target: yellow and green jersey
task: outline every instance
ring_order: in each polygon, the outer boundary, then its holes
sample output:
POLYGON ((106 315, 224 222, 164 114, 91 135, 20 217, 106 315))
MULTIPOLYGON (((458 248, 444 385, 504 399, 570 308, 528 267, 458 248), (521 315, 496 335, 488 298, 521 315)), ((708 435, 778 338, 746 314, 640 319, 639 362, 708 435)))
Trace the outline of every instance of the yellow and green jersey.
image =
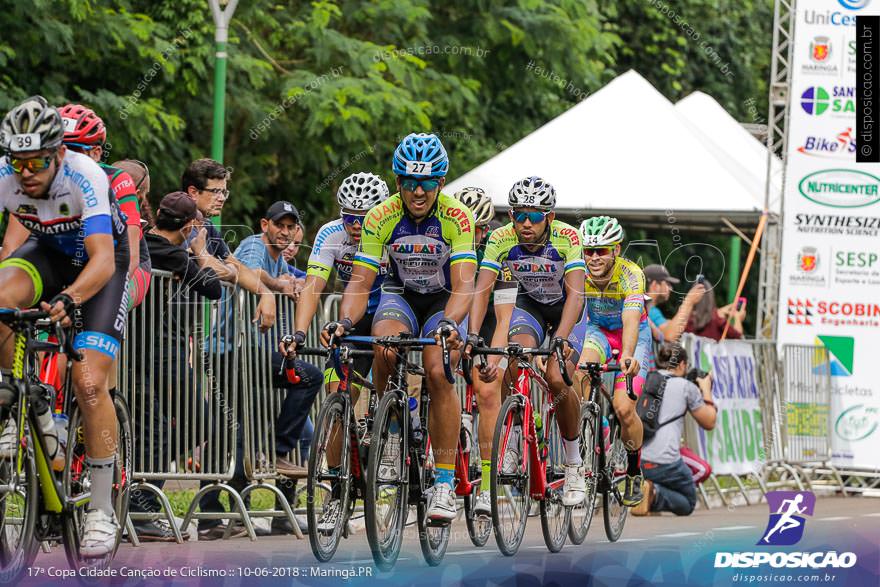
POLYGON ((611 279, 605 288, 601 290, 594 285, 588 272, 585 282, 585 310, 591 323, 608 330, 616 330, 623 327, 621 315, 625 311, 639 311, 643 322, 647 318, 644 301, 646 289, 644 273, 637 263, 623 257, 616 257, 611 279))

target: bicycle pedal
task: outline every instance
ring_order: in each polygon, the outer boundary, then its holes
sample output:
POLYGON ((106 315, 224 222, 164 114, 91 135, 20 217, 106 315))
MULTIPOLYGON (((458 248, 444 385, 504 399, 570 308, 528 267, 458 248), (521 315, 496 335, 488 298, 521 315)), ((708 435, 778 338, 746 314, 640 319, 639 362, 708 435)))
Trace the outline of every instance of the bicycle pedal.
POLYGON ((451 525, 451 520, 442 520, 426 519, 426 527, 437 528, 443 528, 447 527, 451 525))

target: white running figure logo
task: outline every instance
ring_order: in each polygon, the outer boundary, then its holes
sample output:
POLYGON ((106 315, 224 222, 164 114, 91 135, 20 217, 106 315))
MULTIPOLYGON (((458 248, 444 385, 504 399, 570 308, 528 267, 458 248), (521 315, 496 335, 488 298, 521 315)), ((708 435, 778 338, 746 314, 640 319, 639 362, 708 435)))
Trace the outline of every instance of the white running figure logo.
POLYGON ((769 543, 770 536, 778 532, 780 534, 787 530, 801 526, 801 522, 793 518, 793 515, 803 513, 807 508, 806 504, 803 508, 798 507, 804 498, 803 494, 798 493, 793 499, 783 500, 780 505, 779 509, 776 513, 781 515, 776 524, 767 534, 763 539, 764 543, 769 543))

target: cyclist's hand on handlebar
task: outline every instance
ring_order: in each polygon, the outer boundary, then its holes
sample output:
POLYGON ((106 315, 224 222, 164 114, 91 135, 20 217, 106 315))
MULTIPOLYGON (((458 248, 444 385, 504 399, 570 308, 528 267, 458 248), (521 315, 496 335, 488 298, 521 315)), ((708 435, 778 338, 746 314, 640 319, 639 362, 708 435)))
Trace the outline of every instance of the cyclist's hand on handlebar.
POLYGON ((465 358, 470 359, 472 358, 471 353, 473 348, 483 346, 483 341, 482 337, 478 334, 474 333, 468 333, 465 343, 464 354, 465 358))
POLYGON ((451 350, 457 350, 461 347, 463 342, 459 334, 456 326, 451 320, 441 319, 437 327, 434 332, 435 341, 440 345, 440 338, 445 336, 447 347, 451 350))
POLYGON ((497 362, 491 361, 493 362, 487 362, 480 366, 478 370, 480 380, 485 383, 490 383, 496 380, 499 371, 497 362))
POLYGON ((322 328, 321 337, 322 346, 329 347, 331 337, 341 337, 348 333, 352 328, 351 320, 347 318, 343 318, 340 322, 333 321, 328 323, 322 328))
POLYGON ((632 377, 638 375, 640 368, 640 364, 635 358, 630 355, 620 355, 619 361, 622 373, 627 376, 632 377))
POLYGON ((61 322, 62 326, 69 327, 72 323, 72 317, 76 304, 71 296, 63 292, 53 297, 48 303, 44 302, 41 303, 41 309, 49 313, 49 317, 52 322, 61 322))
POLYGON ((300 347, 304 345, 306 336, 304 332, 298 331, 292 335, 285 335, 279 343, 279 352, 286 358, 294 358, 296 355, 296 350, 300 347))

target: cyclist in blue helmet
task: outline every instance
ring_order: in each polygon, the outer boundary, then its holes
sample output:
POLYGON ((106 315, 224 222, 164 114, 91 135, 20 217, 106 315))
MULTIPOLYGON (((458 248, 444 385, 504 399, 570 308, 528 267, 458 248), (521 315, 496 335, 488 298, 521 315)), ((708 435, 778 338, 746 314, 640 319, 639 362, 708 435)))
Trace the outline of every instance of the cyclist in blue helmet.
MULTIPOLYGON (((360 246, 355 258, 352 276, 345 291, 339 312, 340 320, 326 325, 323 337, 326 344, 330 332, 342 333, 350 330, 365 314, 372 286, 387 251, 388 272, 372 325, 372 334, 376 336, 398 335, 402 332, 423 336, 436 336, 441 332, 451 332, 448 339, 453 352, 453 366, 458 360, 458 350, 467 331, 467 320, 476 269, 476 256, 474 244, 475 222, 472 211, 458 200, 441 192, 449 165, 447 154, 439 138, 435 134, 414 133, 405 137, 394 152, 392 165, 399 192, 370 209, 363 222, 360 246)), ((424 349, 423 358, 431 401, 428 423, 435 462, 435 482, 428 498, 428 518, 440 523, 449 523, 456 515, 454 459, 459 433, 461 407, 458 395, 445 377, 440 348, 431 346, 424 349)), ((376 389, 383 392, 394 366, 394 358, 376 347, 373 371, 376 389)), ((396 470, 394 459, 380 463, 383 478, 393 479, 406 472, 396 470)))

